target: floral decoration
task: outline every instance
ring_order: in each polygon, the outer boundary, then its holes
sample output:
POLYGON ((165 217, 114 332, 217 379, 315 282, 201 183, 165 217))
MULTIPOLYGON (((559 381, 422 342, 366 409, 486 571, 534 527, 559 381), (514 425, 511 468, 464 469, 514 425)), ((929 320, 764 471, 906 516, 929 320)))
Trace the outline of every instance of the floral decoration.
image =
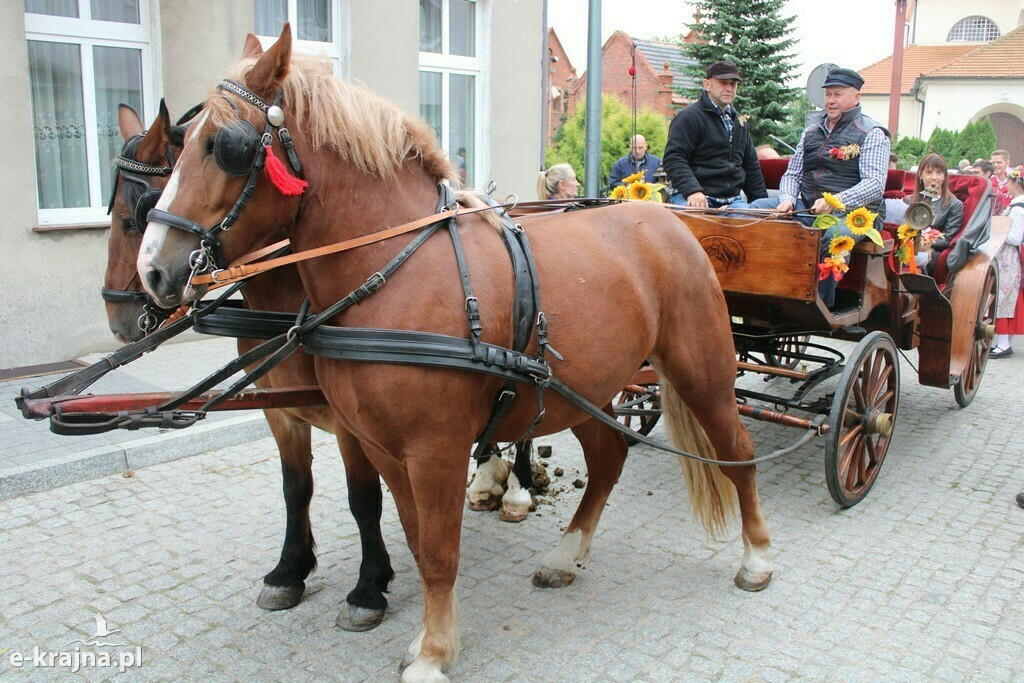
POLYGON ((822 197, 832 210, 841 212, 846 210, 845 204, 840 200, 838 196, 827 192, 823 192, 822 197))
POLYGON ((822 263, 818 264, 819 274, 819 280, 824 280, 831 277, 837 282, 841 280, 844 275, 850 268, 842 257, 833 257, 829 256, 824 258, 822 263))
POLYGON ((609 196, 613 199, 650 201, 662 202, 661 190, 664 188, 664 184, 644 182, 645 172, 642 170, 623 179, 623 185, 614 188, 609 196))
POLYGON ((855 158, 860 155, 861 147, 857 144, 851 144, 838 147, 830 148, 828 153, 831 158, 835 158, 842 161, 850 160, 855 158))

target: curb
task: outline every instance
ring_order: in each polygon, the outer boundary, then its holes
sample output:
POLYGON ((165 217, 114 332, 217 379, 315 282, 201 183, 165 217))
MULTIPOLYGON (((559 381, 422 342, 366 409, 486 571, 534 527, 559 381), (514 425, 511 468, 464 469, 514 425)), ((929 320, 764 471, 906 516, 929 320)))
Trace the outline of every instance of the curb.
POLYGON ((206 452, 271 436, 269 426, 261 411, 255 414, 235 417, 195 426, 179 431, 172 431, 111 446, 105 446, 48 461, 41 465, 25 465, 0 472, 0 501, 24 494, 39 492, 78 482, 85 481, 175 460, 206 452))

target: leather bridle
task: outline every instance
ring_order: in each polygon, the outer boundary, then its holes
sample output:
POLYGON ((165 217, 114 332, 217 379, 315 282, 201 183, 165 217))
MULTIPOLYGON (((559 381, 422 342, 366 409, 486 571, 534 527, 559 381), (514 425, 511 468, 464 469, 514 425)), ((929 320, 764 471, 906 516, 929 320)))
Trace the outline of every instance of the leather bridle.
MULTIPOLYGON (((121 175, 132 182, 142 185, 145 189, 131 207, 130 229, 143 233, 145 229, 144 216, 139 217, 139 211, 144 201, 155 204, 163 190, 152 187, 146 177, 166 177, 172 173, 175 162, 173 152, 169 146, 167 152, 167 167, 141 163, 127 156, 133 153, 148 131, 144 131, 125 141, 120 154, 113 160, 114 172, 111 195, 108 205, 108 216, 111 212, 122 180, 121 175)), ((165 309, 157 306, 151 297, 141 288, 132 290, 101 287, 101 297, 104 301, 112 303, 143 303, 143 314, 139 316, 136 324, 145 336, 149 334, 168 318, 174 309, 165 309)), ((129 285, 139 278, 137 271, 129 281, 129 285)))
MULTIPOLYGON (((191 269, 190 282, 197 274, 227 267, 219 236, 235 223, 253 195, 267 156, 275 131, 279 140, 285 149, 292 169, 297 173, 301 173, 301 166, 294 149, 294 144, 289 131, 284 125, 284 112, 281 106, 282 96, 280 92, 276 93, 273 104, 236 82, 226 79, 218 84, 217 89, 233 94, 261 110, 266 118, 266 124, 245 185, 238 198, 223 219, 208 228, 187 218, 159 209, 153 209, 149 214, 149 219, 193 234, 200 238, 200 247, 189 256, 189 265, 191 269)), ((236 109, 233 100, 224 96, 236 109)))

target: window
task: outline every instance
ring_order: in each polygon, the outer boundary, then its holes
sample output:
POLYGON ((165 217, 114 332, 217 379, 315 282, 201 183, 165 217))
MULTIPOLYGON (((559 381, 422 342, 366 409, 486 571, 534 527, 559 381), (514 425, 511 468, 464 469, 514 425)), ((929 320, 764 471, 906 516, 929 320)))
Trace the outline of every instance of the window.
POLYGON ((285 22, 290 22, 293 30, 294 48, 301 53, 327 56, 334 62, 335 76, 346 76, 348 71, 348 56, 341 43, 342 27, 347 23, 346 8, 342 6, 342 0, 253 0, 255 24, 254 31, 265 49, 277 40, 285 22))
POLYGON ((420 114, 433 128, 442 146, 453 162, 464 184, 474 186, 482 168, 481 104, 483 91, 480 46, 482 20, 479 2, 472 0, 420 0, 420 114))
POLYGON ((952 27, 947 36, 947 42, 988 42, 1000 37, 1000 32, 998 27, 992 20, 982 16, 974 15, 960 20, 952 27))
POLYGON ((105 223, 106 200, 111 190, 112 174, 111 161, 120 151, 122 142, 118 125, 118 104, 128 103, 147 121, 155 108, 148 0, 25 0, 25 19, 33 125, 37 195, 40 224, 105 223))

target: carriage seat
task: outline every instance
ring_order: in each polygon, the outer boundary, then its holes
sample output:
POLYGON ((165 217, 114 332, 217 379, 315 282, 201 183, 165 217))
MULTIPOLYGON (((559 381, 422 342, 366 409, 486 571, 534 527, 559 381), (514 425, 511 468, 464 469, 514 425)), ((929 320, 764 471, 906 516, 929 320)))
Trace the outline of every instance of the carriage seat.
POLYGON ((964 234, 977 207, 991 186, 989 180, 981 176, 967 175, 949 175, 949 190, 964 203, 964 209, 962 225, 963 229, 952 241, 949 247, 939 255, 932 274, 940 288, 944 287, 949 276, 948 259, 953 246, 964 234))

